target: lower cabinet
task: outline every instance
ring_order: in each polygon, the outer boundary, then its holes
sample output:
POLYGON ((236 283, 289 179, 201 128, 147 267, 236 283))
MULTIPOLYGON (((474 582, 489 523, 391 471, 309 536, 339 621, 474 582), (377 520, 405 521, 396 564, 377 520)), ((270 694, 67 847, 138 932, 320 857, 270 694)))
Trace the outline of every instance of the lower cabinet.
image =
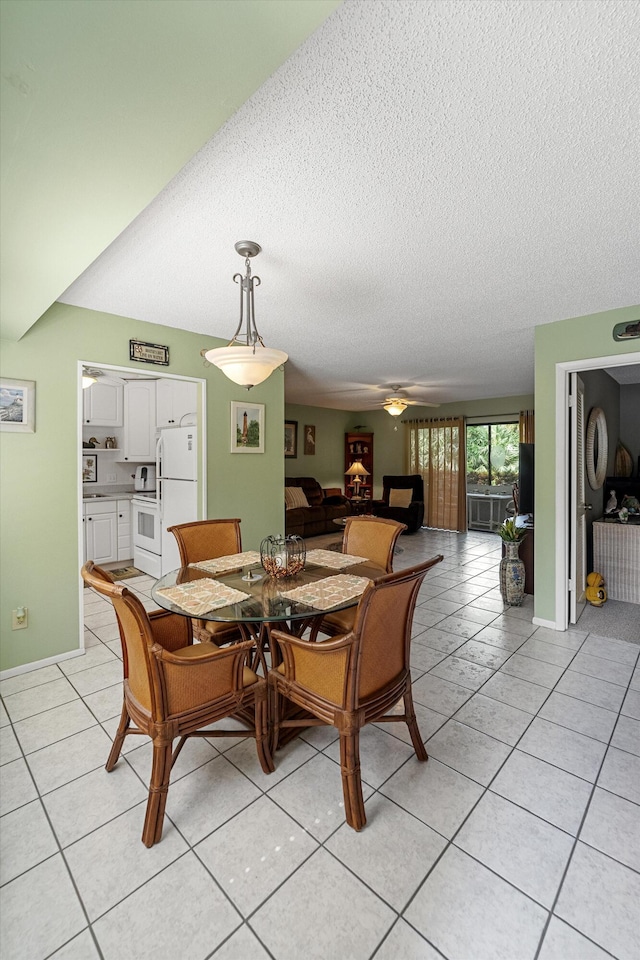
POLYGON ((98 565, 119 560, 116 501, 108 501, 100 503, 84 504, 83 516, 85 553, 85 560, 92 560, 98 565))
POLYGON ((133 552, 131 534, 131 500, 117 500, 117 558, 119 561, 133 558, 133 552))

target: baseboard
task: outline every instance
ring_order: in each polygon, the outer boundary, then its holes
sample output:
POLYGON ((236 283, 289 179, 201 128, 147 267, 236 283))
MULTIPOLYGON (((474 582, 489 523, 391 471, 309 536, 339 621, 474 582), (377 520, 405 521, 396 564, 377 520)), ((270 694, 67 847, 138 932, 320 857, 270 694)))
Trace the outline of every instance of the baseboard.
POLYGON ((0 681, 26 673, 34 671, 50 665, 54 665, 58 663, 84 655, 86 649, 78 649, 65 653, 5 670, 0 671, 0 681))
POLYGON ((556 622, 537 617, 533 617, 532 622, 533 624, 561 632, 563 632, 557 627, 556 622))

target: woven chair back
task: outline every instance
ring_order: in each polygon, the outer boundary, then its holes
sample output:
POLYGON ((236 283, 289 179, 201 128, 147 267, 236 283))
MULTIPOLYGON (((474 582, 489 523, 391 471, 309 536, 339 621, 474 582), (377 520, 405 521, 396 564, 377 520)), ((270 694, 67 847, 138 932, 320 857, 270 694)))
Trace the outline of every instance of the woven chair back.
POLYGON ((212 519, 177 525, 167 528, 175 536, 179 548, 182 566, 241 552, 241 544, 240 519, 212 519))
POLYGON ((351 517, 346 521, 343 543, 343 553, 365 557, 372 562, 387 572, 391 572, 393 563, 393 555, 396 542, 401 533, 406 529, 405 525, 394 520, 371 517, 351 517))
POLYGON ((410 667, 410 647, 413 616, 418 591, 429 568, 441 558, 435 558, 423 564, 379 579, 365 592, 359 606, 353 631, 359 636, 359 655, 356 699, 359 703, 393 682, 410 667))

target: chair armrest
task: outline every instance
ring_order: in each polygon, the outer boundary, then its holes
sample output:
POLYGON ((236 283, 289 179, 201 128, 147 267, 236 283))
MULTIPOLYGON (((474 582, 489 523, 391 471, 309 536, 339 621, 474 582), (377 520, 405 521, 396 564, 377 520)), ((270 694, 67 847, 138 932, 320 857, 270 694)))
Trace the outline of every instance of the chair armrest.
POLYGON ((160 674, 167 715, 173 716, 209 703, 218 699, 233 696, 238 697, 238 704, 242 701, 245 685, 255 685, 260 682, 252 672, 245 678, 245 664, 249 652, 254 646, 253 641, 244 641, 223 650, 208 642, 185 647, 175 652, 168 651, 156 643, 150 649, 156 660, 160 674))
POLYGON ((344 706, 346 695, 346 682, 350 657, 355 644, 355 636, 351 632, 332 639, 313 643, 277 630, 271 630, 271 637, 277 641, 283 657, 282 669, 270 670, 270 674, 310 691, 339 706, 344 706))
POLYGON ((330 494, 332 495, 325 496, 322 501, 322 505, 335 505, 348 504, 349 502, 347 498, 341 494, 330 494))

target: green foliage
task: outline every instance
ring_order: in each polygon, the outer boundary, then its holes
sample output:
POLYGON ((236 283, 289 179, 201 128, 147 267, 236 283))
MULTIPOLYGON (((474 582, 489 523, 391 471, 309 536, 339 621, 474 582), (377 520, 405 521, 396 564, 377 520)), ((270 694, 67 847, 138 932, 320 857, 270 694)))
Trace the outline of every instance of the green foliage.
POLYGON ((526 530, 522 527, 516 526, 515 519, 511 518, 504 521, 503 525, 499 528, 498 532, 502 540, 506 542, 520 542, 526 537, 526 530))
POLYGON ((468 425, 466 432, 467 484, 496 485, 513 483, 518 480, 519 458, 519 428, 517 423, 468 425))

